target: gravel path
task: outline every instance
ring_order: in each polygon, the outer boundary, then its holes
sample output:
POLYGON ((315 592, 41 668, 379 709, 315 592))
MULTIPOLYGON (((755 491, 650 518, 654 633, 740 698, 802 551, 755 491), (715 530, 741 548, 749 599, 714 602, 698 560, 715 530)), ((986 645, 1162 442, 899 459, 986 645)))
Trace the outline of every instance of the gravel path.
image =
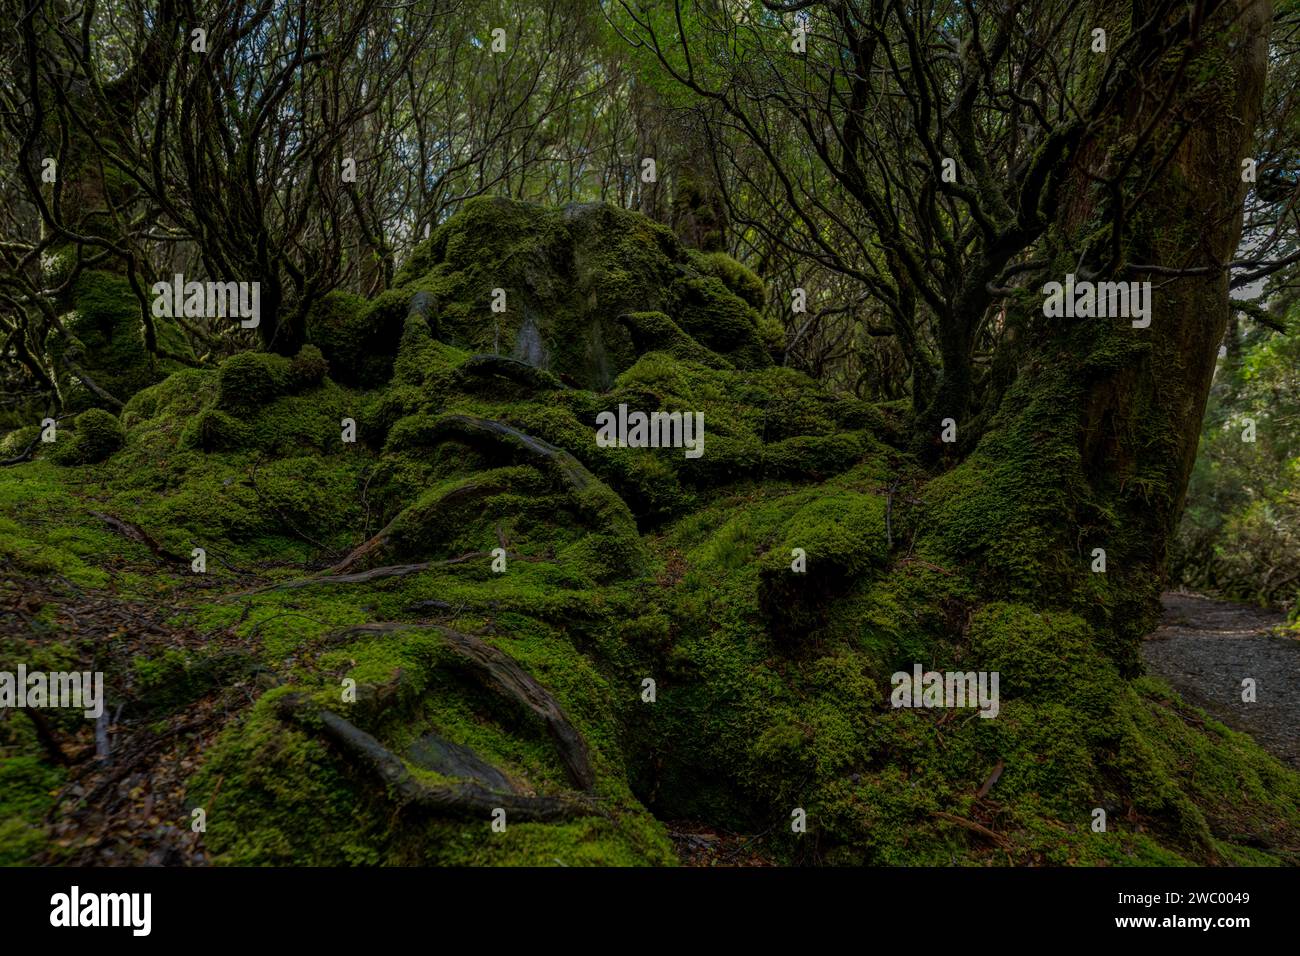
POLYGON ((1162 595, 1164 615, 1160 626, 1144 640, 1143 655, 1149 672, 1166 680, 1187 699, 1235 729, 1250 734, 1263 747, 1300 770, 1300 641, 1270 635, 1269 630, 1284 621, 1282 614, 1193 595, 1173 592, 1162 595), (1242 680, 1248 677, 1256 681, 1256 703, 1242 702, 1242 680))

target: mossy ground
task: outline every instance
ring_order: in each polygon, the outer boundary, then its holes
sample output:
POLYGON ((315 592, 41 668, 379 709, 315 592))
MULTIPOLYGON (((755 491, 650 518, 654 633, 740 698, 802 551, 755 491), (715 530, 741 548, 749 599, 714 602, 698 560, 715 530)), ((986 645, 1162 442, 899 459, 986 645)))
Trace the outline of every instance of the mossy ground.
MULTIPOLYGON (((98 463, 58 464, 52 451, 0 472, 0 561, 13 581, 55 576, 74 588, 138 602, 165 590, 174 627, 220 639, 235 656, 142 648, 109 691, 133 702, 127 721, 154 722, 221 686, 239 685, 244 701, 189 777, 185 805, 207 809, 206 851, 219 863, 663 864, 675 859, 663 820, 688 820, 749 835, 775 861, 856 864, 1297 864, 1300 777, 1154 680, 1135 676, 1117 650, 1140 624, 1140 592, 1120 575, 1077 583, 1082 552, 1052 525, 1061 509, 1106 522, 1098 491, 1062 480, 1078 465, 1055 423, 1052 395, 1029 395, 965 463, 936 478, 900 445, 899 413, 830 394, 750 348, 761 336, 718 350, 763 291, 724 259, 693 260, 697 290, 643 296, 633 276, 599 293, 638 315, 602 390, 472 358, 483 346, 471 239, 492 242, 487 203, 437 233, 404 270, 402 292, 368 303, 338 300, 297 359, 242 354, 213 369, 186 369, 136 393, 120 416, 124 444, 98 463), (317 732, 282 720, 276 701, 297 692, 355 722, 429 785, 446 782, 412 758, 409 746, 426 733, 470 749, 528 795, 562 795, 573 788, 546 728, 516 701, 477 682, 441 637, 440 627, 479 636, 549 689, 589 748, 598 814, 556 824, 451 820, 413 814, 317 732), (998 670, 1001 712, 890 708, 890 674, 919 664, 933 670, 998 670), (595 446, 595 413, 619 407, 705 413, 705 453, 595 446), (362 348, 367 314, 394 340, 392 360, 328 371, 348 349, 362 348), (347 572, 426 562, 420 571, 353 581, 314 580, 370 538, 347 572), (431 314, 409 306, 420 291, 440 297, 431 314), (790 832, 793 809, 807 811, 808 834, 790 832), (148 533, 133 540, 92 511, 148 533), (193 548, 207 551, 207 573, 191 572, 193 548), (713 282, 729 297, 718 310, 707 305, 713 282), (1095 808, 1107 811, 1107 832, 1092 831, 1095 808), (344 419, 356 421, 356 442, 343 441, 344 419), (473 422, 509 426, 491 436, 473 422)), ((12 718, 3 734, 1 827, 16 859, 50 854, 40 822, 63 778, 12 718)), ((555 249, 588 248, 603 214, 528 216, 514 207, 500 211, 536 292, 550 282, 555 249)), ((94 656, 60 627, 57 607, 7 652, 94 656)), ((639 224, 624 242, 658 244, 666 262, 677 256, 668 237, 639 224)))

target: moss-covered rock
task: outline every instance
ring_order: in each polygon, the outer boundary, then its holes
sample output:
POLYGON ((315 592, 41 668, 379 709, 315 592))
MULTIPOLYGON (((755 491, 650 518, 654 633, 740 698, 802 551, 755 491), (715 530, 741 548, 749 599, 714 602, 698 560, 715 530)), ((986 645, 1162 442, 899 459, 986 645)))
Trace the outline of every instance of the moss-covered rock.
POLYGON ((333 290, 312 306, 306 318, 306 336, 308 344, 320 350, 338 382, 372 386, 387 380, 391 373, 407 311, 405 303, 409 296, 392 290, 371 302, 349 293, 333 290))
POLYGON ((770 363, 750 300, 761 297, 761 283, 732 260, 693 257, 667 229, 635 213, 603 205, 573 205, 555 210, 496 197, 471 200, 415 251, 396 279, 411 299, 422 293, 437 337, 468 350, 506 355, 550 371, 586 387, 605 388, 634 361, 639 351, 619 316, 656 311, 666 314, 691 335, 706 334, 705 344, 735 361, 757 367, 770 363), (735 293, 714 272, 724 273, 741 292, 735 293), (672 285, 680 276, 688 285, 672 285))
POLYGON ((91 408, 78 415, 71 429, 66 429, 59 432, 51 458, 57 463, 65 465, 81 465, 102 462, 123 446, 125 439, 124 427, 116 416, 101 409, 91 408))
POLYGON ((701 344, 680 328, 669 316, 661 312, 633 312, 623 314, 620 319, 632 335, 634 345, 639 353, 664 352, 682 361, 699 363, 708 367, 733 368, 732 363, 701 344))
POLYGON ((766 303, 766 287, 762 280, 754 273, 724 252, 712 252, 710 253, 693 253, 692 259, 702 271, 721 280, 728 289, 741 298, 754 309, 761 310, 766 303))
POLYGON ((726 357, 740 368, 760 368, 773 363, 759 332, 760 318, 758 312, 743 299, 731 292, 722 280, 711 276, 679 278, 669 289, 673 299, 672 310, 680 327, 706 347, 726 357))

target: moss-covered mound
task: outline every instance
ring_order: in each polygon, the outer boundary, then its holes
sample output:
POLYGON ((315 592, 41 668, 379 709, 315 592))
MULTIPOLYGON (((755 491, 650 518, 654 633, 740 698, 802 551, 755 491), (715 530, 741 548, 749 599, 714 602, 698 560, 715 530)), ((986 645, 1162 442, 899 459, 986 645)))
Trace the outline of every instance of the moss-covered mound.
POLYGON ((64 431, 62 441, 57 441, 52 457, 57 463, 68 465, 78 465, 100 462, 107 458, 124 444, 125 432, 117 417, 101 409, 91 408, 78 415, 72 428, 64 431))
POLYGON ((660 312, 680 330, 739 368, 765 368, 783 345, 779 327, 759 316, 764 297, 762 281, 723 253, 701 255, 686 251, 671 231, 633 212, 598 204, 550 208, 499 198, 472 200, 416 249, 397 277, 396 287, 370 303, 339 293, 330 294, 308 317, 307 335, 345 380, 374 384, 388 371, 407 315, 422 316, 436 339, 471 352, 508 356, 587 388, 604 389, 646 349, 671 345, 666 336, 684 337, 677 331, 637 336, 621 318, 627 313, 660 312))
MULTIPOLYGON (((257 666, 239 671, 239 713, 198 759, 186 801, 208 811, 204 847, 223 863, 659 864, 673 860, 666 819, 762 835, 761 853, 785 863, 1300 863, 1300 777, 1152 680, 1133 676, 1116 649, 1137 590, 1121 574, 1065 589, 1076 554, 1051 538, 1049 515, 1067 500, 1088 508, 1088 490, 1060 484, 1071 464, 1047 394, 1018 395, 1020 414, 996 425, 986 449, 937 479, 899 446, 895 413, 828 392, 756 351, 758 286, 721 259, 710 273, 645 219, 600 208, 547 210, 482 200, 438 231, 403 271, 403 289, 338 314, 356 317, 387 310, 393 348, 385 357, 368 337, 315 337, 297 357, 239 354, 214 369, 183 371, 135 395, 122 413, 123 445, 108 458, 72 470, 44 459, 0 471, 0 558, 18 574, 58 575, 80 588, 183 595, 178 622, 235 643, 257 666), (999 674, 996 714, 963 707, 894 707, 894 674, 925 670, 999 674), (704 415, 701 455, 677 443, 597 442, 602 414, 704 415), (348 341, 377 360, 374 371, 339 385, 351 362, 348 341), (508 287, 506 313, 490 312, 491 286, 508 287), (494 318, 513 323, 493 350, 494 318), (201 575, 190 562, 196 547, 209 556, 201 575)), ((0 774, 22 786, 6 807, 30 852, 48 781, 34 737, 15 737, 0 774)))

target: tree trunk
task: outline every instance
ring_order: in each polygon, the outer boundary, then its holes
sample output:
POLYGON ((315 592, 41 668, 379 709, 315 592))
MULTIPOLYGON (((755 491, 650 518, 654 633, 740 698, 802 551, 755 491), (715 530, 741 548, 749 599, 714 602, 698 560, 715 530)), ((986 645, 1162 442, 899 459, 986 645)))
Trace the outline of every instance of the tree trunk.
MULTIPOLYGON (((1145 168, 1155 168, 1173 142, 1172 157, 1144 200, 1140 217, 1123 232, 1127 263, 1159 267, 1154 271, 1094 275, 1112 249, 1109 244, 1078 259, 1086 237, 1105 235, 1114 194, 1097 184, 1094 174, 1110 172, 1107 150, 1134 139, 1149 123, 1162 97, 1141 89, 1116 118, 1080 146, 1075 180, 1066 186, 1055 238, 1061 251, 1045 281, 1064 282, 1068 272, 1100 281, 1151 281, 1150 326, 1137 329, 1127 317, 1044 318, 1041 293, 1033 287, 1022 306, 1027 342, 1016 377, 976 449, 958 468, 934 483, 932 520, 953 561, 973 561, 994 596, 1037 599, 1049 594, 1091 619, 1106 650, 1129 674, 1138 671, 1140 637, 1154 624, 1168 544, 1178 521, 1197 447, 1199 428, 1228 316, 1228 277, 1219 267, 1231 259, 1240 237, 1245 189, 1240 161, 1248 155, 1264 89, 1272 5, 1265 0, 1232 0, 1200 29, 1200 43, 1183 77, 1154 75, 1151 83, 1178 83, 1180 94, 1152 137, 1145 168), (1212 267, 1207 275, 1173 276, 1159 270, 1212 267), (1188 120, 1186 135, 1177 140, 1172 117, 1188 120)), ((1142 12, 1123 3, 1121 23, 1137 22, 1142 12)), ((1152 69, 1173 71, 1165 57, 1152 69)))

